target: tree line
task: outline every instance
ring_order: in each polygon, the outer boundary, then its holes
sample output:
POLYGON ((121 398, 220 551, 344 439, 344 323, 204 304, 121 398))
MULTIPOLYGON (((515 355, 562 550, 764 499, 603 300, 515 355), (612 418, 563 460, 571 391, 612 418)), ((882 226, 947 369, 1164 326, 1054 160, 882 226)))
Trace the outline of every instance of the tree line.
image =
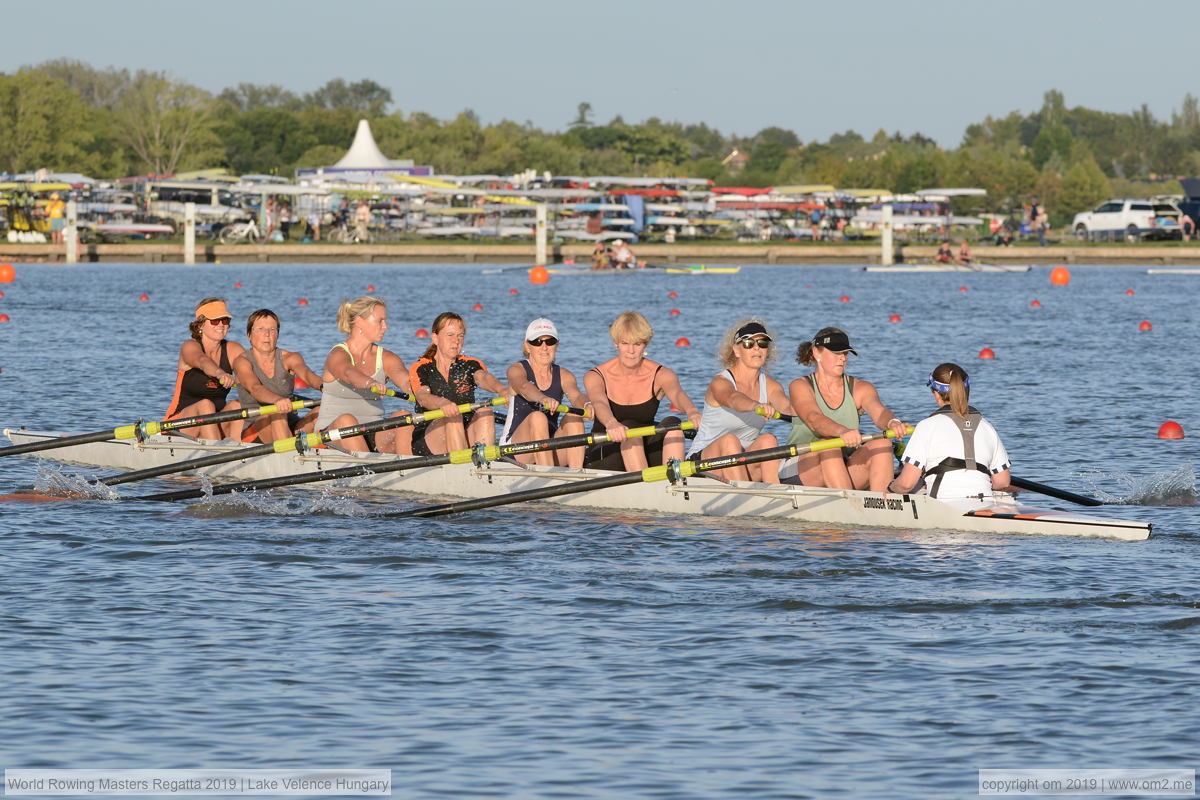
POLYGON ((482 123, 469 109, 448 120, 394 109, 391 91, 368 78, 351 83, 339 78, 301 95, 278 86, 243 83, 214 94, 160 72, 93 67, 79 61, 59 59, 0 75, 0 172, 17 173, 43 168, 109 178, 140 174, 168 174, 200 168, 225 167, 235 173, 291 175, 296 168, 332 164, 345 153, 360 118, 368 118, 381 149, 391 157, 406 158, 448 174, 511 174, 528 169, 564 175, 634 175, 703 177, 722 185, 832 184, 842 188, 877 188, 899 193, 937 186, 975 186, 988 190, 983 210, 1004 213, 1037 197, 1058 223, 1114 194, 1178 193, 1176 181, 1136 185, 1150 177, 1200 175, 1200 103, 1189 93, 1169 121, 1156 119, 1146 106, 1126 114, 1067 107, 1060 91, 1047 91, 1038 112, 1013 112, 968 126, 958 147, 946 150, 924 135, 839 133, 822 142, 803 143, 793 131, 771 126, 749 136, 727 135, 703 123, 666 122, 657 118, 629 124, 619 116, 606 123, 594 122, 590 105, 582 102, 561 131, 542 131, 529 122, 482 123), (727 158, 736 149, 745 159, 727 158))

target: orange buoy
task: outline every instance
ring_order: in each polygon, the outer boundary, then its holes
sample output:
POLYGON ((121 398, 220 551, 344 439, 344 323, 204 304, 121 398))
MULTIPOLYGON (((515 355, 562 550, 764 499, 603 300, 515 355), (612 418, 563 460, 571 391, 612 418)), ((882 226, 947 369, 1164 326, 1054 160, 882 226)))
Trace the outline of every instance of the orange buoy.
POLYGON ((1149 321, 1145 320, 1140 323, 1139 327, 1139 331, 1146 332, 1151 331, 1153 326, 1149 321))
POLYGON ((148 302, 150 298, 148 294, 144 293, 139 296, 139 301, 142 302, 148 302))
POLYGON ((1128 296, 1133 296, 1136 292, 1132 289, 1127 289, 1125 293, 1128 296))
POLYGON ((7 263, 0 264, 0 283, 11 283, 15 278, 15 270, 11 264, 7 263))
POLYGON ((892 314, 889 318, 889 323, 899 323, 901 320, 901 315, 897 314, 892 314))
POLYGON ((235 282, 233 285, 234 288, 242 288, 243 286, 242 282, 238 281, 240 282, 235 282))
POLYGON ((961 293, 965 293, 969 291, 968 287, 964 286, 960 286, 957 290, 961 293))
POLYGON ((472 310, 476 311, 480 311, 484 310, 484 306, 481 303, 477 302, 472 306, 472 310))
POLYGON ((510 288, 509 293, 511 295, 519 295, 519 293, 518 289, 514 288, 510 288))
POLYGON ((850 302, 850 297, 847 295, 842 295, 840 298, 840 302, 845 303, 850 302))
POLYGON ((1050 274, 1050 280, 1053 285, 1062 286, 1069 285, 1071 278, 1070 271, 1065 267, 1060 266, 1053 269, 1050 274))
POLYGON ((365 288, 367 292, 372 292, 376 291, 376 287, 373 285, 369 285, 365 288))
POLYGON ((692 345, 689 339, 685 337, 681 337, 676 340, 675 345, 678 347, 688 347, 692 345))
POLYGON ((668 298, 678 298, 679 294, 675 291, 670 291, 668 294, 668 298))
POLYGON ((995 353, 991 348, 985 347, 979 353, 979 359, 993 359, 996 357, 995 353))
POLYGON ((298 301, 298 305, 301 306, 306 306, 310 303, 309 302, 306 298, 300 298, 298 301))
POLYGON ((0 314, 0 323, 6 323, 10 321, 9 315, 5 314, 0 314))
POLYGON ((419 328, 415 333, 415 338, 429 338, 429 331, 423 328, 419 328))
POLYGON ((673 402, 669 404, 669 410, 673 412, 681 412, 681 409, 675 406, 673 402))
POLYGON ((1163 439, 1181 439, 1185 438, 1184 431, 1181 425, 1174 421, 1169 420, 1163 423, 1160 427, 1157 434, 1158 438, 1163 439))
POLYGON ((1036 307, 1041 307, 1041 304, 1039 300, 1035 299, 1030 302, 1030 306, 1033 307, 1038 308, 1036 307))
POLYGON ((674 308, 669 311, 669 315, 673 317, 679 316, 681 313, 679 309, 674 309, 674 308))
POLYGON ((0 298, 2 298, 5 296, 3 291, 0 291, 0 298))
POLYGON ((531 283, 537 285, 545 284, 548 282, 550 275, 546 267, 539 265, 533 267, 529 272, 529 278, 531 283))
POLYGON ((296 376, 294 379, 294 388, 299 389, 306 389, 311 388, 303 378, 296 376))

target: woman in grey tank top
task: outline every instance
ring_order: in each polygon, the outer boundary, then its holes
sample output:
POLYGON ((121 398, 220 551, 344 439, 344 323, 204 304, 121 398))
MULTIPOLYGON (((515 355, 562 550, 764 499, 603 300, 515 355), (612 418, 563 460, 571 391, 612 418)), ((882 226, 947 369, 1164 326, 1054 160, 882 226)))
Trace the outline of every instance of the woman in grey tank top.
MULTIPOLYGON (((246 328, 250 347, 237 357, 232 366, 238 382, 237 390, 242 406, 248 408, 290 401, 297 377, 318 391, 322 386, 321 378, 312 371, 299 353, 278 348, 280 325, 278 316, 270 309, 260 309, 249 315, 246 328)), ((247 421, 241 437, 242 441, 268 443, 291 436, 297 430, 312 430, 317 417, 314 411, 300 419, 294 431, 288 414, 276 414, 247 421)))

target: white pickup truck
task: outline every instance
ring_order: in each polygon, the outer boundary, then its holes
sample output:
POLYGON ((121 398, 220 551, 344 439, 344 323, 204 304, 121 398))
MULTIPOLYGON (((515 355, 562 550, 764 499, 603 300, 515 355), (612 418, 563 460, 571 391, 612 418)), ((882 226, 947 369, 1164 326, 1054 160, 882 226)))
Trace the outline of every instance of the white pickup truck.
POLYGON ((1092 211, 1082 212, 1073 217, 1072 229, 1078 239, 1087 240, 1102 237, 1112 238, 1121 237, 1130 242, 1145 239, 1180 238, 1180 210, 1173 200, 1166 198, 1122 198, 1107 201, 1092 211))

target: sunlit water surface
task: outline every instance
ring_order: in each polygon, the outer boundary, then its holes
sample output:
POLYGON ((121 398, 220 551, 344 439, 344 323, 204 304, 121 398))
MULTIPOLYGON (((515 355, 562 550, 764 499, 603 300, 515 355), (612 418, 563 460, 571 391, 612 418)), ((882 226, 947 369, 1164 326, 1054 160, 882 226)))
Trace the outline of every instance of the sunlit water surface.
MULTIPOLYGON (((0 578, 0 696, 4 707, 0 759, 6 767, 390 767, 396 797, 974 797, 978 768, 1196 767, 1198 638, 1196 440, 1158 441, 1157 426, 1172 418, 1200 437, 1196 376, 1198 277, 1147 276, 1142 268, 1074 268, 1070 287, 1051 287, 1046 267, 1024 275, 875 275, 837 267, 746 267, 736 276, 563 276, 533 287, 520 272, 481 275, 482 265, 20 266, 0 305, 0 425, 82 432, 161 417, 173 389, 175 357, 196 300, 209 294, 228 297, 239 333, 249 311, 267 305, 282 316, 282 346, 303 352, 315 367, 338 337, 333 320, 338 302, 374 287, 390 304, 389 346, 411 362, 424 347, 412 334, 446 308, 469 320, 467 350, 499 372, 516 358, 527 321, 546 314, 559 324, 562 362, 578 374, 612 354, 605 327, 620 310, 641 309, 657 328, 650 355, 675 367, 693 398, 701 398, 721 332, 741 315, 760 312, 779 333, 782 355, 773 372, 785 382, 802 372, 791 358, 798 342, 829 323, 847 328, 860 355, 851 364, 906 421, 929 413, 924 375, 941 360, 959 361, 972 373, 973 398, 1002 433, 1020 476, 1120 503, 1097 512, 1152 522, 1156 536, 1144 543, 864 529, 513 506, 436 520, 377 519, 414 499, 325 488, 170 507, 128 501, 0 502, 6 568, 0 578)), ((81 468, 41 469, 36 459, 0 458, 0 491, 80 486, 81 468)), ((188 479, 119 488, 116 497, 193 483, 188 479)))

